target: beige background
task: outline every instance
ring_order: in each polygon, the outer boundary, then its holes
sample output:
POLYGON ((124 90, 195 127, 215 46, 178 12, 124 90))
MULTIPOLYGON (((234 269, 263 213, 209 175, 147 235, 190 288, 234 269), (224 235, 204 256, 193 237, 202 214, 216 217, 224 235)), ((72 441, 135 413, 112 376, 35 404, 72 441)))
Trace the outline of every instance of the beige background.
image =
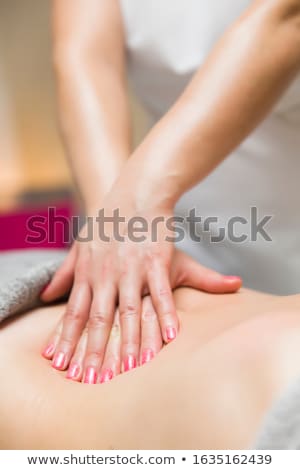
MULTIPOLYGON (((35 193, 39 196, 41 192, 70 189, 70 176, 64 157, 57 129, 55 93, 54 79, 51 65, 50 0, 0 0, 0 163, 0 211, 8 211, 22 205, 22 195, 28 191, 35 193)), ((139 141, 145 130, 147 119, 136 101, 131 96, 135 134, 135 141, 139 141)))

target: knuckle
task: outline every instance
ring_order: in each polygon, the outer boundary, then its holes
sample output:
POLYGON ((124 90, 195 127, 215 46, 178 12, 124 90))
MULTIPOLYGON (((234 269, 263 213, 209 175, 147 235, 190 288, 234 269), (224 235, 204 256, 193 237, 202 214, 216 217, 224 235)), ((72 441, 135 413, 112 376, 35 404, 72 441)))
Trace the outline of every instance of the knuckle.
POLYGON ((174 315, 169 311, 165 311, 167 312, 162 312, 162 313, 159 318, 161 324, 165 325, 166 327, 169 326, 174 326, 177 324, 176 317, 174 319, 174 315))
POLYGON ((120 307, 120 316, 123 320, 124 319, 134 318, 138 316, 138 309, 136 305, 132 302, 126 302, 125 304, 120 307))
POLYGON ((166 315, 170 313, 173 313, 174 309, 174 305, 172 297, 172 293, 170 290, 166 289, 159 289, 156 296, 157 307, 157 311, 159 314, 166 315))
POLYGON ((120 273, 119 274, 120 280, 122 280, 127 278, 130 271, 131 265, 128 260, 124 260, 121 265, 120 269, 120 273))
POLYGON ((73 338, 65 336, 63 336, 60 341, 59 344, 59 349, 68 350, 73 347, 73 338))
POLYGON ((157 317, 156 312, 152 309, 145 309, 142 313, 142 320, 145 322, 150 322, 154 321, 157 317))
POLYGON ((112 268, 114 268, 114 263, 110 254, 105 254, 107 255, 104 255, 102 260, 101 265, 99 269, 99 277, 102 285, 104 284, 107 279, 112 277, 112 268))
POLYGON ((102 349, 87 352, 86 359, 86 363, 89 364, 96 364, 101 363, 104 356, 104 349, 100 348, 102 349))
POLYGON ((166 299, 168 300, 171 296, 171 294, 170 289, 166 288, 162 288, 158 289, 158 298, 161 299, 166 299))
POLYGON ((123 342, 122 340, 123 349, 129 351, 135 350, 139 348, 140 344, 138 340, 134 339, 129 340, 129 339, 124 338, 123 342))
POLYGON ((101 311, 95 311, 90 317, 88 324, 89 328, 95 329, 100 328, 105 328, 109 326, 111 322, 109 316, 105 313, 101 311))
POLYGON ((70 322, 75 323, 73 322, 80 323, 82 320, 83 316, 82 312, 78 308, 73 305, 68 305, 64 318, 65 322, 70 322))
POLYGON ((161 259, 160 254, 158 250, 149 249, 146 253, 146 259, 149 265, 152 266, 161 261, 161 259))

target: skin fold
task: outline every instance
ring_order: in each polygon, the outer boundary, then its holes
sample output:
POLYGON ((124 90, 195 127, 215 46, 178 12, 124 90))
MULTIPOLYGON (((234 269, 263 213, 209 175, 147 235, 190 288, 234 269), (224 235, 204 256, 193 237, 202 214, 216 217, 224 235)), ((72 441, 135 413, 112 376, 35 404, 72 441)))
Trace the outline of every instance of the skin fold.
POLYGON ((241 279, 212 274, 208 283, 207 272, 199 265, 196 277, 188 277, 189 261, 186 256, 178 262, 180 255, 171 242, 165 242, 168 231, 163 223, 159 228, 157 242, 152 241, 150 228, 143 243, 133 243, 127 238, 129 221, 134 217, 143 217, 150 227, 153 220, 158 217, 168 218, 173 216, 175 203, 188 189, 200 182, 224 160, 265 118, 299 72, 300 62, 300 6, 298 0, 255 0, 239 19, 230 27, 218 42, 174 105, 156 124, 133 153, 130 144, 130 126, 125 75, 125 38, 118 0, 55 0, 53 6, 54 61, 57 78, 61 128, 64 141, 88 214, 95 217, 102 207, 106 216, 112 217, 116 208, 126 220, 121 227, 126 242, 120 242, 108 231, 111 241, 107 243, 97 237, 86 243, 75 243, 68 257, 42 295, 43 301, 51 301, 72 290, 60 332, 52 334, 45 346, 55 343, 54 354, 49 356, 56 368, 63 369, 67 368, 75 352, 83 330, 87 326, 88 336, 84 368, 84 377, 92 369, 94 378, 103 365, 107 343, 114 320, 115 310, 119 307, 122 336, 122 367, 138 363, 140 351, 142 299, 144 294, 150 294, 159 325, 152 348, 154 352, 159 341, 169 342, 177 336, 178 322, 172 289, 183 285, 201 289, 206 285, 209 292, 234 292, 240 288, 241 279), (178 266, 176 282, 171 279, 174 263, 178 266))
POLYGON ((300 364, 297 358, 300 352, 300 337, 299 296, 280 298, 244 290, 235 295, 211 295, 188 289, 180 289, 175 292, 176 306, 180 316, 181 329, 176 341, 165 347, 156 358, 146 365, 117 377, 109 383, 92 386, 65 380, 64 373, 53 370, 38 354, 48 333, 64 312, 62 305, 41 308, 6 323, 0 329, 0 356, 9 359, 0 362, 0 372, 2 379, 0 394, 0 448, 5 449, 25 448, 40 449, 207 449, 246 448, 251 446, 263 418, 273 401, 300 372, 300 364))

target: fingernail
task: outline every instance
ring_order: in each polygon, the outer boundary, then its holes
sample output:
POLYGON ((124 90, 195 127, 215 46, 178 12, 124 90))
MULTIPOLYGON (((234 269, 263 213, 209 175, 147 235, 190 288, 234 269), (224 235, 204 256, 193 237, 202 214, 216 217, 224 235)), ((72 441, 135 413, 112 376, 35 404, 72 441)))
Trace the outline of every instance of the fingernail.
POLYGON ((241 278, 238 276, 226 276, 226 278, 227 280, 232 282, 241 281, 241 278))
POLYGON ((48 283, 41 289, 40 294, 41 296, 45 291, 49 285, 51 283, 48 283))
POLYGON ((52 366, 57 369, 63 369, 65 360, 65 353, 61 352, 55 354, 53 359, 52 366))
POLYGON ((52 344, 47 345, 43 351, 42 352, 42 356, 48 359, 49 357, 50 359, 53 354, 55 349, 54 344, 50 343, 52 344))
POLYGON ((136 368, 137 364, 136 357, 131 354, 129 354, 125 359, 123 364, 124 368, 123 366, 125 372, 129 371, 135 368, 136 368))
POLYGON ((105 369, 101 375, 100 382, 101 383, 109 382, 112 379, 114 375, 112 370, 110 369, 106 369, 106 371, 105 369))
POLYGON ((174 327, 167 327, 166 329, 166 333, 167 341, 171 341, 175 339, 176 337, 176 331, 174 327))
POLYGON ((154 354, 153 350, 149 349, 145 349, 142 354, 141 363, 144 364, 149 362, 153 359, 154 355, 154 354))
POLYGON ((80 372, 80 366, 78 364, 74 363, 69 367, 66 377, 68 379, 73 379, 77 378, 80 372))
POLYGON ((96 371, 94 367, 88 367, 86 370, 83 382, 87 384, 96 384, 97 379, 97 375, 96 371))

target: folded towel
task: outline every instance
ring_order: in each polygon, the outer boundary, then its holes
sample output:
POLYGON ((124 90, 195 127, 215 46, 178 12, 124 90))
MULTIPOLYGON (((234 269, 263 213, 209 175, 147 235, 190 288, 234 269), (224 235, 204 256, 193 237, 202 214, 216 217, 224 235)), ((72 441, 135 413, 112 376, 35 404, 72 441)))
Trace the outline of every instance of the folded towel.
POLYGON ((32 308, 41 304, 39 298, 42 288, 48 283, 55 272, 66 256, 66 250, 56 250, 48 249, 42 250, 31 249, 27 250, 19 250, 0 253, 0 322, 6 318, 32 308))

